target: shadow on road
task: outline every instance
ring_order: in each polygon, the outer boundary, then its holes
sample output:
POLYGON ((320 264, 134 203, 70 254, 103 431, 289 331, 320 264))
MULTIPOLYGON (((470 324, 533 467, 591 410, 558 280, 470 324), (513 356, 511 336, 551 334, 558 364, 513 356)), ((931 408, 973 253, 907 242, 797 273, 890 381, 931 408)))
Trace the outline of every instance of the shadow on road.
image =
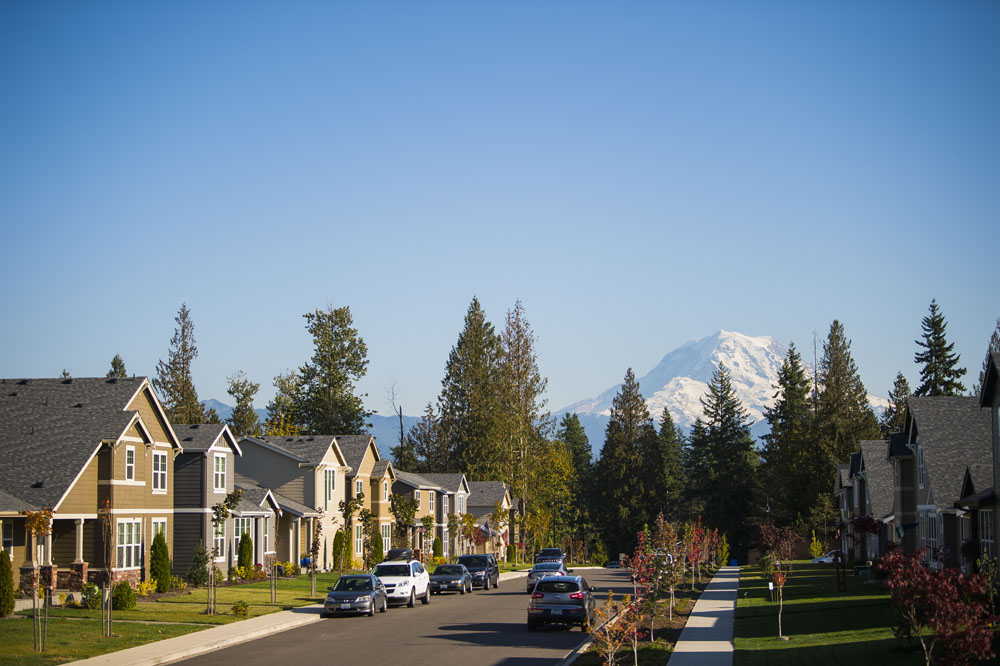
POLYGON ((569 650, 576 646, 587 635, 583 632, 571 631, 571 627, 559 625, 546 625, 533 632, 528 631, 525 623, 514 623, 484 622, 443 625, 437 628, 441 633, 425 636, 427 638, 487 646, 564 648, 569 650))

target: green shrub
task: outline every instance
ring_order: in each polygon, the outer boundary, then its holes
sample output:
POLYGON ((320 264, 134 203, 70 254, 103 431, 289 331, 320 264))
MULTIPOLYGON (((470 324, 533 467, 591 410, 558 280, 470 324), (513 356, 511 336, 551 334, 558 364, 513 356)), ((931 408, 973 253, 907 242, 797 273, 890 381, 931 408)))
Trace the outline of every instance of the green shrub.
POLYGON ((340 569, 343 561, 343 547, 344 535, 342 531, 338 529, 335 533, 332 548, 332 569, 340 569))
POLYGON ((237 560, 237 566, 241 569, 252 569, 254 564, 253 559, 253 542, 248 532, 244 532, 240 538, 239 543, 239 550, 237 560))
POLYGON ((382 559, 384 546, 381 534, 376 531, 373 536, 370 543, 366 565, 372 567, 379 563, 382 559))
POLYGON ((91 582, 83 584, 81 596, 81 602, 84 607, 91 610, 95 610, 99 608, 101 604, 101 597, 102 593, 100 588, 95 584, 91 582))
POLYGON ((8 617, 12 614, 14 607, 14 596, 13 573, 11 563, 7 551, 4 549, 0 555, 0 618, 8 617))
POLYGON ((762 556, 758 559, 757 564, 764 578, 769 581, 773 578, 775 571, 775 559, 770 553, 762 556))
POLYGON ((169 590, 170 573, 170 562, 168 549, 163 532, 158 532, 154 537, 150 549, 150 576, 155 582, 156 588, 156 592, 161 593, 165 592, 169 590))
POLYGON ((249 613, 249 605, 246 601, 242 600, 237 600, 231 608, 231 612, 235 615, 243 617, 248 617, 249 613))
POLYGON ((592 544, 591 553, 591 561, 596 564, 601 565, 608 559, 606 549, 604 543, 600 541, 596 541, 592 544))
POLYGON ((436 559, 442 557, 443 552, 442 543, 440 537, 435 537, 433 543, 432 547, 433 555, 436 559))
POLYGON ((810 552, 814 558, 819 557, 824 554, 824 546, 820 543, 815 534, 815 530, 812 530, 812 537, 811 542, 809 548, 810 552))
POLYGON ((192 563, 185 573, 185 577, 192 586, 197 587, 207 584, 209 577, 208 569, 209 559, 209 555, 206 547, 204 543, 200 542, 195 551, 192 563))
POLYGON ((134 610, 136 602, 136 592, 127 581, 121 581, 114 585, 112 592, 112 606, 113 610, 134 610))
POLYGON ((513 544, 509 544, 506 548, 506 558, 507 562, 514 562, 516 555, 516 549, 513 544))
POLYGON ((728 565, 730 549, 726 535, 723 533, 718 549, 718 557, 721 565, 728 565))
POLYGON ((172 575, 171 574, 170 579, 169 590, 185 590, 187 587, 187 583, 183 581, 180 577, 172 575))

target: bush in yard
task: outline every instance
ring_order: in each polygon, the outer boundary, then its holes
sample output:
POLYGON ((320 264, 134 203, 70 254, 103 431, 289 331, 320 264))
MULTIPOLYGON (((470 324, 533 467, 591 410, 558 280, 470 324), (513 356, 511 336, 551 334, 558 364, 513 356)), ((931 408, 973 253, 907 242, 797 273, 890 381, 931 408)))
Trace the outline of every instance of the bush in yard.
POLYGON ((0 618, 6 618, 12 614, 14 607, 14 597, 13 574, 8 552, 4 549, 0 555, 0 618))
POLYGON ((253 563, 253 545, 252 540, 248 532, 244 532, 239 541, 239 549, 237 561, 237 566, 241 569, 252 569, 253 563))
POLYGON ((243 617, 248 617, 249 613, 249 605, 246 601, 242 600, 238 600, 231 608, 231 612, 235 615, 243 617))
POLYGON ((157 586, 155 582, 151 581, 143 581, 138 584, 136 591, 137 595, 141 597, 145 597, 152 593, 157 591, 157 586))
POLYGON ((187 583, 177 576, 171 575, 170 578, 170 583, 169 590, 185 590, 187 587, 187 583))
POLYGON ((377 564, 382 560, 384 546, 382 536, 377 530, 372 536, 367 555, 366 564, 368 568, 374 567, 377 564))
POLYGON ((170 562, 168 549, 163 532, 158 532, 154 537, 150 549, 150 575, 155 583, 156 587, 155 591, 159 593, 167 592, 169 590, 170 578, 170 562))
POLYGON ((89 582, 83 585, 81 597, 81 602, 84 607, 91 610, 95 610, 99 608, 101 603, 101 590, 97 585, 91 582, 89 582))
POLYGON ((509 544, 506 548, 506 562, 512 563, 515 561, 516 551, 514 544, 509 544))
POLYGON ((730 550, 727 537, 723 533, 718 548, 718 558, 721 565, 728 565, 729 560, 730 550))
POLYGON ((112 606, 113 610, 134 610, 136 602, 136 592, 127 581, 121 581, 114 585, 112 592, 112 606))
POLYGON ((200 542, 194 553, 192 563, 185 573, 185 577, 192 586, 198 587, 207 584, 209 576, 208 568, 209 560, 209 554, 204 542, 200 542))
POLYGON ((438 558, 442 557, 443 553, 443 549, 442 542, 440 537, 435 537, 433 543, 432 549, 434 558, 438 558))
POLYGON ((812 537, 809 548, 811 554, 814 558, 819 557, 824 554, 824 549, 823 545, 817 538, 814 530, 812 530, 812 537))

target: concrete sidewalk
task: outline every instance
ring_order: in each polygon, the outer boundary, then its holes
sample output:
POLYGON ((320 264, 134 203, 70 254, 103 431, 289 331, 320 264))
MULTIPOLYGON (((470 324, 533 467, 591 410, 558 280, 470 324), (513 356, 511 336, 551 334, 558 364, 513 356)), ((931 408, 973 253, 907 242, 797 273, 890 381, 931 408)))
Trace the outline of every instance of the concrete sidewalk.
POLYGON ((669 660, 670 666, 731 666, 733 662, 733 636, 735 609, 739 579, 739 568, 727 566, 720 568, 696 603, 669 660))
MULTIPOLYGON (((281 611, 211 628, 172 638, 146 644, 71 663, 80 666, 154 666, 178 661, 319 621, 322 604, 315 604, 285 611, 281 611)), ((501 582, 525 576, 527 570, 503 573, 499 576, 501 582)))

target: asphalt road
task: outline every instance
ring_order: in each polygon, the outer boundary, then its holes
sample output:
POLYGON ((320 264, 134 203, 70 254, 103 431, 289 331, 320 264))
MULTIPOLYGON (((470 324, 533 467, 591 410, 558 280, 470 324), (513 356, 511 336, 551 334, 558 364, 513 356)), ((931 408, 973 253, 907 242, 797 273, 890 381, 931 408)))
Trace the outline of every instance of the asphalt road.
MULTIPOLYGON (((374 617, 358 616, 336 617, 187 660, 185 665, 296 666, 346 664, 354 666, 405 664, 409 666, 549 666, 557 663, 588 636, 578 628, 544 627, 534 633, 526 630, 526 609, 528 601, 523 577, 503 582, 498 589, 467 594, 433 595, 429 605, 417 604, 414 609, 394 606, 385 614, 376 613, 374 617)), ((579 569, 574 572, 584 576, 592 586, 599 586, 598 600, 603 600, 609 587, 619 594, 630 590, 627 575, 619 570, 579 569)))

